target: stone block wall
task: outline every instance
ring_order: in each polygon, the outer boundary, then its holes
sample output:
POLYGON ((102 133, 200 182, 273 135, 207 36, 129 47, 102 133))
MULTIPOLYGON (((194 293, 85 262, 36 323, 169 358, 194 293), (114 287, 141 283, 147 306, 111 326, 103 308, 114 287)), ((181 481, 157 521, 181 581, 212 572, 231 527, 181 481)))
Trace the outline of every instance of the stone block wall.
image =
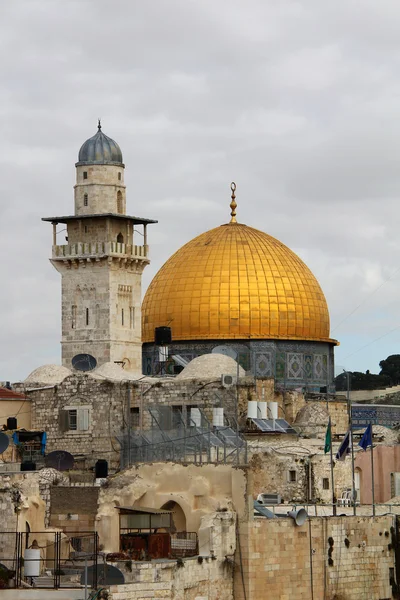
POLYGON ((94 531, 100 487, 71 487, 57 486, 50 489, 50 526, 60 528, 67 534, 94 531))
POLYGON ((309 518, 303 526, 297 527, 292 519, 257 519, 252 522, 240 524, 240 550, 236 554, 235 585, 235 600, 258 600, 265 597, 283 600, 324 600, 357 600, 362 597, 371 600, 388 600, 393 597, 389 578, 395 566, 394 552, 391 546, 391 529, 394 525, 394 517, 382 516, 374 519, 370 517, 309 518))

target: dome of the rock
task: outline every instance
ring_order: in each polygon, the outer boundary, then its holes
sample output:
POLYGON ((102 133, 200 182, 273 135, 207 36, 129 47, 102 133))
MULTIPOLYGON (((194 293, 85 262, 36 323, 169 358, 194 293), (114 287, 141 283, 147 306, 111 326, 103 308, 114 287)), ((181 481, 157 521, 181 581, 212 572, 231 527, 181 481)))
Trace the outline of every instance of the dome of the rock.
POLYGON ((174 374, 195 357, 210 353, 225 354, 238 361, 248 374, 261 378, 273 378, 286 389, 306 385, 307 389, 317 391, 332 384, 334 369, 334 346, 338 343, 330 337, 330 326, 328 306, 320 285, 310 270, 296 254, 281 242, 260 230, 236 222, 235 184, 232 184, 231 221, 198 236, 179 249, 162 267, 151 282, 144 299, 142 310, 143 371, 147 375, 161 373, 174 374), (159 327, 170 327, 172 336, 167 361, 164 352, 158 352, 155 342, 155 330, 159 327))
POLYGON ((324 295, 315 277, 299 257, 283 244, 265 233, 242 224, 233 223, 216 228, 200 235, 185 245, 168 260, 156 275, 148 289, 142 306, 143 322, 143 342, 154 341, 154 331, 156 327, 169 325, 172 331, 173 340, 226 339, 277 339, 331 341, 329 337, 329 313, 324 295))

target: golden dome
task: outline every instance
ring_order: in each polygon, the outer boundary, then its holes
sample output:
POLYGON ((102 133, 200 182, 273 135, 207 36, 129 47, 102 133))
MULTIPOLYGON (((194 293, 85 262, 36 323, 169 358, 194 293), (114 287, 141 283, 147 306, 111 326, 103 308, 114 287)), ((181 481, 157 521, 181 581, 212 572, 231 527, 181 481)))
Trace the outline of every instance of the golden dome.
POLYGON ((142 305, 143 325, 143 342, 154 342, 154 329, 159 326, 171 326, 173 341, 216 339, 272 339, 311 340, 337 343, 329 338, 330 328, 328 307, 323 293, 315 277, 297 255, 276 239, 256 229, 232 221, 228 224, 203 233, 179 249, 161 268, 148 288, 142 305))

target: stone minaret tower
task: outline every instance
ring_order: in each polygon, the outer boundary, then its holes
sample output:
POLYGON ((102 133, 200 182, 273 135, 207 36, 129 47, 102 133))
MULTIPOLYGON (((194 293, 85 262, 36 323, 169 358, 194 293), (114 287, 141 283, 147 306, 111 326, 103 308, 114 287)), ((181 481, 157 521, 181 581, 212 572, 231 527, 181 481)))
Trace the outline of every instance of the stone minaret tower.
POLYGON ((142 370, 141 341, 141 280, 143 269, 149 264, 146 225, 155 221, 126 215, 126 189, 124 183, 124 166, 121 151, 117 143, 103 133, 99 122, 97 133, 81 146, 76 167, 75 204, 74 215, 68 216, 43 218, 53 224, 52 264, 62 276, 62 365, 72 369, 72 359, 79 354, 93 355, 99 365, 108 362, 123 363, 125 369, 141 375, 142 370), (57 224, 66 224, 65 244, 60 245, 57 241, 57 224), (141 226, 142 231, 138 231, 134 226, 141 226))

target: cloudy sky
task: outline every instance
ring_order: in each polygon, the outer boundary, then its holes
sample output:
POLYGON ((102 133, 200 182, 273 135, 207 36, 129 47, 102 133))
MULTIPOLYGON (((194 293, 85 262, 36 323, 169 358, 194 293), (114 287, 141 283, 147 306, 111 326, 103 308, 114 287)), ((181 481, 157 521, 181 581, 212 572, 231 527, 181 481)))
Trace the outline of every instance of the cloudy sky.
POLYGON ((160 220, 150 231, 152 262, 144 274, 145 288, 163 262, 188 239, 229 219, 230 181, 237 182, 238 220, 272 234, 297 252, 318 278, 329 302, 333 336, 342 342, 336 353, 336 363, 351 370, 379 370, 379 360, 400 351, 400 83, 399 0, 303 0, 298 2, 263 0, 149 0, 145 3, 138 0, 15 0, 0 4, 0 112, 1 116, 0 219, 1 292, 0 297, 0 380, 19 380, 42 363, 60 363, 60 277, 48 261, 52 244, 51 224, 41 222, 41 217, 73 213, 74 165, 80 145, 96 131, 97 116, 101 116, 104 132, 119 142, 125 158, 129 213, 160 220))

